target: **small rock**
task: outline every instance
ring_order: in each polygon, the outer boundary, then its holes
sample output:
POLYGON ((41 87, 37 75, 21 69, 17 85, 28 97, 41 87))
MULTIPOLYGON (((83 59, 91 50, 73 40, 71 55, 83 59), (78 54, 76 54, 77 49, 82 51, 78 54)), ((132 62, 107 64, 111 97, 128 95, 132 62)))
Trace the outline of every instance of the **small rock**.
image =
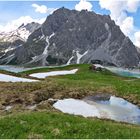
POLYGON ((35 105, 31 105, 27 106, 27 109, 31 110, 35 110, 37 106, 36 103, 35 105))
POLYGON ((12 109, 12 106, 8 105, 10 106, 6 106, 5 109, 5 111, 8 111, 12 109))
POLYGON ((56 136, 60 134, 60 130, 57 128, 56 128, 51 132, 56 136))
POLYGON ((40 102, 37 106, 38 109, 48 109, 52 108, 53 102, 55 101, 49 101, 48 100, 40 102))

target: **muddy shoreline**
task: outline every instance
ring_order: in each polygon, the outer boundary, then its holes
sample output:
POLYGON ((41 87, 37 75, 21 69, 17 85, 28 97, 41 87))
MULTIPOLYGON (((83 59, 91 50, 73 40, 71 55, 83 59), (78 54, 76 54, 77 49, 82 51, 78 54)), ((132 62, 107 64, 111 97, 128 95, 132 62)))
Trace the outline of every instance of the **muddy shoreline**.
MULTIPOLYGON (((53 99, 64 99, 68 98, 81 99, 93 96, 95 95, 99 95, 100 99, 101 98, 106 100, 107 98, 108 100, 111 95, 113 96, 120 97, 140 107, 140 101, 138 100, 137 100, 136 96, 132 95, 126 96, 120 96, 117 94, 108 93, 98 92, 93 91, 84 89, 67 89, 59 87, 49 87, 48 89, 44 90, 36 90, 29 93, 6 93, 1 93, 0 96, 0 115, 5 114, 5 112, 16 112, 30 110, 37 110, 38 107, 38 110, 52 110, 53 108, 52 106, 55 101, 53 100, 49 100, 50 98, 53 99), (37 105, 36 109, 28 109, 28 106, 35 106, 33 105, 37 105), (7 111, 5 111, 5 108, 8 106, 12 106, 12 108, 7 111)), ((97 98, 99 96, 96 96, 96 101, 97 99, 97 98)))

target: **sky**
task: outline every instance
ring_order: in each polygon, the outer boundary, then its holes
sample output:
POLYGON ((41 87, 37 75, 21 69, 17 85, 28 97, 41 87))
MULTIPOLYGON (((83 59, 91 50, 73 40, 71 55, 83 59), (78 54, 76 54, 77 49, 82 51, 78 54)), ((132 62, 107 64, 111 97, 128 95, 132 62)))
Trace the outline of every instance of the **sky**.
POLYGON ((125 35, 129 37, 136 46, 140 47, 140 0, 97 0, 97 1, 79 0, 73 1, 75 0, 64 1, 58 0, 56 1, 52 0, 40 1, 42 0, 36 1, 31 0, 27 1, 2 1, 0 0, 0 32, 6 31, 7 32, 13 30, 14 30, 18 27, 23 23, 26 24, 34 21, 40 23, 40 24, 44 22, 47 16, 51 14, 57 9, 63 7, 65 7, 69 9, 74 9, 80 11, 84 9, 86 9, 89 11, 93 11, 100 14, 110 15, 112 20, 114 20, 116 24, 120 26, 120 28, 125 35))

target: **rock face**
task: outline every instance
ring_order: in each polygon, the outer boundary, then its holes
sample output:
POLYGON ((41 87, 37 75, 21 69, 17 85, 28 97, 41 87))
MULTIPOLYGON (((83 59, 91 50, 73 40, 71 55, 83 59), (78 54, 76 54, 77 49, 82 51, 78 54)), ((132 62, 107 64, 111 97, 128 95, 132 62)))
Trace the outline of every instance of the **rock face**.
POLYGON ((11 58, 12 60, 6 64, 28 65, 32 66, 33 65, 56 65, 82 63, 90 63, 95 60, 100 60, 105 63, 111 63, 117 66, 127 67, 131 67, 139 65, 140 58, 139 54, 130 39, 123 34, 120 29, 119 26, 115 25, 115 22, 111 20, 109 16, 104 15, 100 15, 93 12, 89 12, 85 10, 81 11, 81 12, 73 10, 69 10, 65 8, 61 8, 56 10, 52 15, 48 16, 45 22, 38 28, 33 32, 30 35, 25 43, 14 50, 14 57, 11 58))

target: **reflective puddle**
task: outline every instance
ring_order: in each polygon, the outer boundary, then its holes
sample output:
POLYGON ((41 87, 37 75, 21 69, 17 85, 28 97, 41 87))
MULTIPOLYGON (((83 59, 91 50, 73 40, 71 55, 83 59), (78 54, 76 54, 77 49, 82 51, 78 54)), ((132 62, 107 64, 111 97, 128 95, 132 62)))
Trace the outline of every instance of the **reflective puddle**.
POLYGON ((133 77, 140 78, 140 70, 130 70, 121 68, 113 67, 106 67, 106 69, 110 70, 112 72, 117 74, 121 76, 129 77, 133 77))
POLYGON ((121 122, 125 122, 135 124, 140 124, 140 109, 135 105, 121 98, 113 96, 107 95, 97 95, 95 96, 88 96, 81 100, 75 99, 71 99, 73 98, 68 99, 58 100, 53 106, 57 109, 65 113, 67 113, 77 115, 81 115, 85 117, 96 117, 100 118, 109 119, 121 122))

